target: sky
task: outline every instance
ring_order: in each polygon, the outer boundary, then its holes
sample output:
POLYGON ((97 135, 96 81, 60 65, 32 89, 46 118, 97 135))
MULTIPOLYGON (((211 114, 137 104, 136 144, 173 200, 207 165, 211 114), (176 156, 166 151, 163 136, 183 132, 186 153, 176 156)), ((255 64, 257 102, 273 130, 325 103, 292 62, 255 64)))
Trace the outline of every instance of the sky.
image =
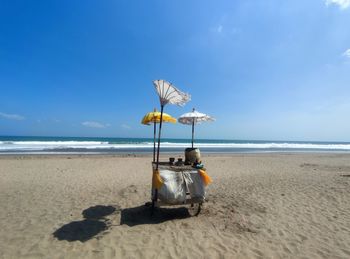
MULTIPOLYGON (((165 79, 192 96, 192 100, 183 107, 167 105, 164 111, 176 117, 195 108, 216 118, 215 122, 197 125, 196 138, 258 140, 287 140, 350 141, 350 0, 278 0, 171 1, 155 0, 143 1, 117 0, 95 1, 60 0, 54 1, 34 1, 0 0, 0 136, 74 136, 97 137, 152 137, 152 128, 139 124, 144 114, 161 106, 152 82, 156 79, 165 79)), ((172 125, 165 124, 162 136, 172 138, 191 138, 191 128, 180 124, 172 125)))

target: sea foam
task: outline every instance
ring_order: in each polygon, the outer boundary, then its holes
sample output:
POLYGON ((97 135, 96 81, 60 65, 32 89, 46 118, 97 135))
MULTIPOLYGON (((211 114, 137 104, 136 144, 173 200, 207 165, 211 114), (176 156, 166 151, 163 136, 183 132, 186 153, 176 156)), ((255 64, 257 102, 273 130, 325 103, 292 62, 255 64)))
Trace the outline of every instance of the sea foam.
MULTIPOLYGON (((153 147, 153 142, 116 143, 105 141, 0 141, 0 152, 8 152, 15 151, 19 152, 24 151, 48 151, 52 150, 61 151, 65 150, 66 151, 77 149, 82 150, 121 150, 151 150, 153 147)), ((196 147, 210 151, 211 150, 242 150, 288 150, 337 150, 350 151, 350 143, 338 144, 326 143, 307 143, 277 142, 255 143, 251 142, 243 143, 207 143, 195 143, 195 147, 196 147)), ((190 143, 181 142, 177 143, 171 142, 161 142, 161 148, 168 149, 182 150, 190 146, 190 143)))

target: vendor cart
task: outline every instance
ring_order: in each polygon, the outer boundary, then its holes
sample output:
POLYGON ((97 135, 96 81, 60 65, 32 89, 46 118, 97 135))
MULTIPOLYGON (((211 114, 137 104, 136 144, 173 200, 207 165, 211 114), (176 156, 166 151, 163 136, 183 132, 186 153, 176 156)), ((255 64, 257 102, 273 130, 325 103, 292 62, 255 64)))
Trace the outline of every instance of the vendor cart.
MULTIPOLYGON (((155 155, 155 147, 152 165, 153 174, 152 177, 152 190, 151 194, 152 214, 156 206, 171 205, 189 205, 189 213, 192 215, 198 215, 201 209, 201 205, 205 200, 205 186, 211 182, 211 178, 207 175, 203 166, 199 160, 192 161, 191 165, 184 165, 180 160, 175 164, 169 160, 169 162, 160 162, 159 159, 162 126, 164 119, 164 107, 168 104, 173 104, 182 106, 190 100, 190 95, 182 92, 172 84, 164 80, 154 80, 153 83, 159 97, 161 107, 159 120, 155 117, 154 123, 159 121, 158 142, 156 156, 155 155)), ((201 113, 196 113, 195 122, 199 121, 197 115, 201 113)), ((156 131, 154 131, 154 136, 156 135, 156 131)), ((192 141, 192 150, 193 148, 193 139, 192 141)), ((195 125, 193 121, 191 125, 195 125)), ((193 128, 192 130, 192 137, 193 135, 193 128)))

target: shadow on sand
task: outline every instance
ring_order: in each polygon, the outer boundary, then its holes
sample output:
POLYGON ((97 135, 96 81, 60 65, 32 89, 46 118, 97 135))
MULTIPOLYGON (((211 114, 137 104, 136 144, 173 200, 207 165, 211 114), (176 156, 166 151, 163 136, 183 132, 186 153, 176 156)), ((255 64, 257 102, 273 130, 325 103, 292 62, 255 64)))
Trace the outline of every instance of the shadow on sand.
POLYGON ((153 215, 151 217, 151 208, 144 205, 140 206, 121 210, 121 214, 120 225, 124 224, 132 227, 137 225, 150 224, 158 224, 167 221, 178 219, 182 219, 192 217, 189 213, 187 208, 183 207, 169 208, 155 208, 153 215))
POLYGON ((84 210, 82 214, 85 219, 80 221, 74 221, 67 224, 56 230, 52 235, 59 240, 73 241, 77 241, 84 242, 106 231, 110 226, 109 220, 105 217, 120 210, 118 207, 110 206, 97 205, 84 210))
POLYGON ((82 213, 84 219, 80 221, 73 221, 62 226, 53 233, 53 236, 59 240, 65 240, 71 242, 76 241, 85 242, 95 237, 100 238, 111 226, 110 220, 106 217, 114 213, 120 213, 121 211, 120 225, 126 225, 130 227, 146 224, 157 224, 172 220, 183 219, 191 217, 186 207, 176 207, 168 208, 164 207, 160 208, 155 208, 153 215, 151 217, 151 208, 144 205, 131 208, 127 208, 122 210, 117 206, 109 206, 97 205, 84 210, 82 213))

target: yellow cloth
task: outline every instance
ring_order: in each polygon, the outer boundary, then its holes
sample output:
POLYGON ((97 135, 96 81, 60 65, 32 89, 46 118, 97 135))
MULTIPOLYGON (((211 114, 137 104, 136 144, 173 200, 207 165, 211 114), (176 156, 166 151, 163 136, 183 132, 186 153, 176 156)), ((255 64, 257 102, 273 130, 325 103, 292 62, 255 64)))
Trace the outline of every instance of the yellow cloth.
POLYGON ((153 188, 158 189, 160 189, 162 187, 163 183, 163 181, 160 176, 159 170, 153 170, 153 174, 152 178, 153 188))
POLYGON ((212 183, 212 181, 211 177, 207 174, 205 170, 200 170, 202 169, 198 170, 199 173, 202 178, 203 181, 205 186, 206 186, 211 183, 212 183))

